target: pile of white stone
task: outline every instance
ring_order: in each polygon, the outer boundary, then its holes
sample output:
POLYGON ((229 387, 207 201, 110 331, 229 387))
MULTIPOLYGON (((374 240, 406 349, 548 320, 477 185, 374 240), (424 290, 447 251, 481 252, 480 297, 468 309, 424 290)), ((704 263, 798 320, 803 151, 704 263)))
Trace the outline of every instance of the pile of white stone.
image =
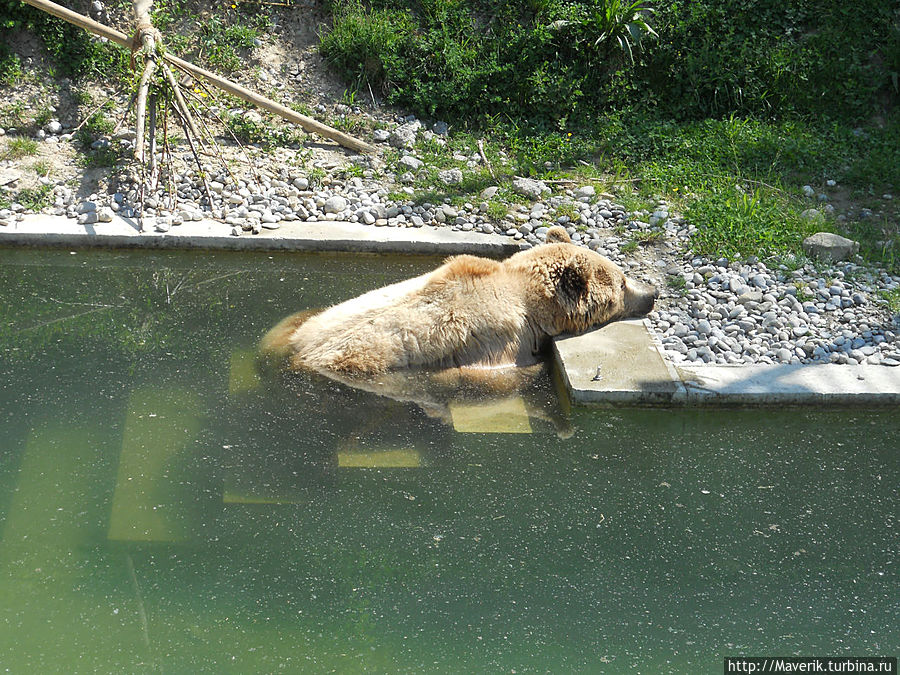
POLYGON ((900 278, 849 263, 823 267, 808 263, 796 269, 781 264, 774 271, 761 262, 739 263, 693 258, 682 266, 683 295, 663 309, 653 312, 650 317, 666 351, 675 361, 727 364, 822 363, 900 365, 900 328, 880 299, 880 292, 900 289, 900 278))

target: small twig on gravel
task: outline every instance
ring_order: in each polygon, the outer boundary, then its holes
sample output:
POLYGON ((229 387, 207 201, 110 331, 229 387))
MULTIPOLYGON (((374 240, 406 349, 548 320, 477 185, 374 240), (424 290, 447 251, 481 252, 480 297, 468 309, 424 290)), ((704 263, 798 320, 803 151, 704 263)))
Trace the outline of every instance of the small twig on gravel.
POLYGON ((124 110, 119 120, 113 129, 110 135, 115 136, 119 132, 121 128, 125 123, 131 110, 135 103, 136 99, 136 94, 132 94, 127 105, 124 110))
MULTIPOLYGON (((203 115, 201 114, 195 118, 201 122, 204 135, 208 138, 215 150, 214 156, 219 159, 224 169, 228 174, 236 186, 238 181, 225 159, 225 155, 223 150, 216 139, 215 135, 210 129, 203 115)), ((194 99, 196 104, 205 106, 204 113, 215 115, 205 103, 201 99, 191 92, 189 92, 190 96, 194 99)))
MULTIPOLYGON (((246 149, 225 121, 214 111, 207 106, 207 112, 213 116, 223 127, 237 145, 244 156, 246 161, 252 172, 253 177, 258 187, 262 189, 262 182, 252 159, 246 149)), ((196 82, 213 100, 217 100, 213 92, 208 89, 202 81, 198 80, 196 82)), ((192 93, 191 94, 196 100, 198 97, 192 93)), ((229 173, 234 177, 229 169, 229 173)))
POLYGON ((149 160, 149 177, 151 182, 155 182, 158 168, 156 159, 157 145, 156 129, 157 125, 157 110, 158 96, 156 91, 149 96, 149 151, 150 155, 149 160))
POLYGON ((483 162, 487 167, 492 179, 496 179, 496 176, 492 167, 486 156, 484 149, 484 143, 482 139, 478 139, 477 144, 479 154, 483 162))
POLYGON ((187 140, 196 163, 197 164, 198 174, 203 184, 207 198, 210 211, 212 211, 214 203, 200 156, 195 145, 193 135, 190 133, 188 120, 178 106, 174 106, 174 110, 180 119, 182 127, 186 134, 187 140))
POLYGON ((90 111, 78 125, 73 129, 71 133, 76 133, 91 119, 109 102, 120 95, 124 90, 120 88, 111 95, 105 99, 100 104, 90 111))

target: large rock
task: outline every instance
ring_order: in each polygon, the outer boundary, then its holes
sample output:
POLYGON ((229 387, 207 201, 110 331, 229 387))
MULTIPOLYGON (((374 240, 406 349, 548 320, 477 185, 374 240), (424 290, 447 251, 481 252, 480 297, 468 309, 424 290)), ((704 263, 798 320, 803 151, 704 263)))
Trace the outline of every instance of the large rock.
POLYGON ((816 209, 811 208, 805 210, 800 214, 803 219, 813 221, 813 223, 817 225, 821 225, 825 221, 825 217, 821 212, 816 209))
POLYGON ((336 214, 344 211, 347 207, 347 201, 343 197, 335 195, 327 199, 323 207, 324 212, 327 214, 336 214))
POLYGON ((461 170, 457 168, 440 171, 438 175, 438 179, 447 186, 459 185, 463 180, 463 174, 461 170))
POLYGON ((803 240, 802 248, 808 256, 825 261, 843 261, 859 251, 859 243, 836 234, 825 232, 819 232, 803 240))
POLYGON ((399 148, 411 148, 415 145, 417 134, 422 125, 417 119, 403 124, 394 129, 391 133, 388 139, 390 145, 399 148))
POLYGON ((535 200, 539 200, 542 196, 551 192, 551 190, 546 184, 541 181, 525 178, 514 178, 512 185, 513 191, 517 193, 535 200))
POLYGON ((12 185, 22 177, 22 173, 16 169, 8 168, 0 170, 0 186, 12 185))
POLYGON ((417 171, 423 167, 424 163, 417 158, 411 155, 406 155, 399 160, 398 164, 402 167, 409 170, 413 171, 417 171))

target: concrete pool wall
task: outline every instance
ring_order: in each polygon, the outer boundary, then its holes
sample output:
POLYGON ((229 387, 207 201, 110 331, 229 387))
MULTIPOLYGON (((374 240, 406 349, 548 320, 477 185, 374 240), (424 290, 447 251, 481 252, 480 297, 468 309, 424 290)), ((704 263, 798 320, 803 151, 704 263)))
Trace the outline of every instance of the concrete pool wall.
MULTIPOLYGON (((798 364, 729 366, 715 365, 675 365, 664 356, 646 321, 620 321, 580 336, 555 339, 554 354, 571 401, 580 404, 609 405, 816 405, 900 405, 900 368, 877 365, 798 364)), ((187 222, 168 232, 140 232, 136 221, 115 217, 111 222, 80 225, 65 217, 30 215, 0 230, 0 246, 30 246, 358 252, 377 253, 509 255, 522 247, 508 237, 430 227, 412 228, 375 227, 345 222, 290 223, 258 234, 229 235, 220 222, 208 220, 187 222)))

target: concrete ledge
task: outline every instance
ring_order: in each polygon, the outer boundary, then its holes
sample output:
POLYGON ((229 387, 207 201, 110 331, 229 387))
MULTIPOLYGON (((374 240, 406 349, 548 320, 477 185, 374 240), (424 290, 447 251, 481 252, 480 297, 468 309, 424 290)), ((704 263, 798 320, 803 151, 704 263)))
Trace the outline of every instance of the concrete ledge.
POLYGON ((555 354, 566 387, 574 403, 638 404, 657 403, 669 403, 677 397, 683 397, 684 389, 674 370, 670 367, 653 342, 642 320, 616 321, 602 328, 580 335, 555 339, 555 354))
POLYGON ((661 354, 661 349, 652 337, 646 321, 619 321, 583 335, 556 339, 554 355, 573 403, 604 405, 672 405, 701 406, 846 405, 891 406, 900 404, 900 367, 825 364, 819 365, 792 364, 744 366, 694 365, 674 367, 661 354))
POLYGON ((733 366, 694 366, 678 368, 685 390, 685 404, 692 405, 900 405, 900 369, 886 366, 871 365, 803 364, 782 364, 778 365, 733 366))
POLYGON ((518 242, 504 235, 454 231, 449 228, 422 227, 418 228, 377 227, 345 222, 286 222, 277 230, 264 229, 257 235, 247 233, 237 236, 230 234, 231 226, 212 220, 194 221, 175 226, 168 232, 139 232, 137 220, 114 217, 113 222, 80 225, 70 218, 38 214, 25 216, 24 220, 0 228, 0 245, 15 246, 210 249, 221 250, 274 250, 430 254, 440 255, 470 253, 492 256, 504 256, 522 249, 518 242))

